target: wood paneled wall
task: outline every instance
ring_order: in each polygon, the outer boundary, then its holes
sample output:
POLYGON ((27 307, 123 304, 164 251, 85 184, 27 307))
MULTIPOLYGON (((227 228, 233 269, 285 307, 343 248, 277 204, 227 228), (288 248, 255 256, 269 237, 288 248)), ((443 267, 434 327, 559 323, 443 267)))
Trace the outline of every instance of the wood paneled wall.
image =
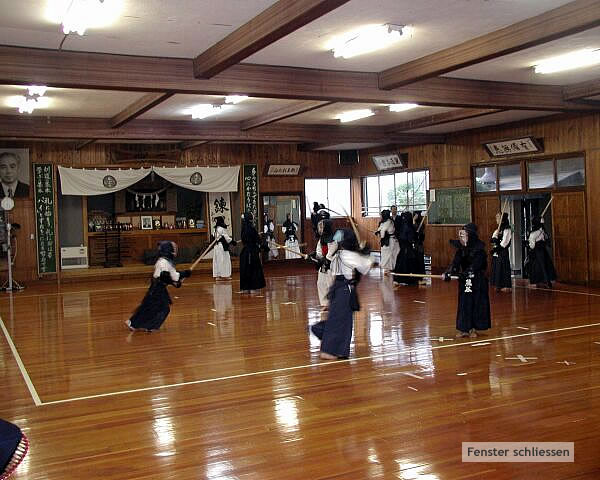
MULTIPOLYGON (((531 135, 544 139, 545 149, 543 155, 582 152, 586 158, 587 190, 587 245, 580 245, 588 250, 590 282, 600 282, 600 223, 592 220, 600 214, 600 196, 593 191, 600 183, 600 114, 582 116, 561 116, 450 135, 447 144, 418 146, 399 149, 409 155, 410 169, 430 168, 430 188, 462 187, 471 185, 471 168, 474 164, 491 161, 481 144, 485 141, 531 135)), ((311 152, 299 152, 295 145, 207 144, 185 151, 177 164, 181 166, 203 165, 222 166, 246 163, 258 163, 261 172, 260 193, 272 193, 304 190, 304 177, 352 177, 352 197, 353 211, 361 234, 375 246, 375 238, 372 234, 378 223, 377 218, 361 218, 361 176, 376 173, 369 155, 378 150, 362 151, 359 165, 351 167, 338 166, 336 153, 331 151, 311 152), (299 163, 304 166, 303 177, 262 177, 263 167, 270 163, 299 163)), ((77 167, 110 165, 111 145, 93 143, 77 152, 70 143, 10 142, 0 146, 30 149, 31 162, 45 162, 77 167)), ((17 260, 16 279, 26 281, 37 277, 36 268, 35 240, 29 239, 35 231, 32 200, 17 202, 12 221, 20 223, 22 227, 19 239, 19 256, 17 260)), ((447 241, 456 236, 456 227, 427 226, 426 251, 433 253, 433 268, 444 268, 449 262, 453 253, 447 241)), ((313 242, 310 221, 304 221, 304 233, 308 243, 313 242)), ((489 223, 489 218, 479 218, 479 211, 474 211, 475 221, 481 223, 480 228, 489 223)), ((492 232, 482 232, 482 237, 492 232)), ((390 151, 388 147, 379 151, 390 151)))

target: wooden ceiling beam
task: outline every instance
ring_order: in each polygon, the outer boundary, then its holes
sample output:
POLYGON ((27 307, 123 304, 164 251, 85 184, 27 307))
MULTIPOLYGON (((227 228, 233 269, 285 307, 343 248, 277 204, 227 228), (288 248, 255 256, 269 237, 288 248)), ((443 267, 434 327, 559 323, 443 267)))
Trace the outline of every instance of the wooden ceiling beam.
POLYGON ((96 139, 89 139, 81 141, 80 141, 75 144, 74 149, 76 150, 80 150, 87 146, 96 142, 98 140, 96 139))
POLYGON ((192 60, 47 50, 0 46, 0 84, 11 85, 43 84, 52 87, 131 91, 184 93, 191 94, 224 95, 234 92, 254 97, 364 103, 392 103, 411 102, 423 105, 471 108, 495 108, 556 111, 593 111, 595 107, 564 101, 562 86, 533 85, 448 78, 433 78, 391 91, 379 90, 377 73, 349 72, 241 64, 234 66, 210 80, 193 79, 192 60))
POLYGON ((562 6, 506 27, 395 67, 384 70, 379 75, 379 87, 388 90, 400 87, 421 80, 434 77, 469 66, 532 47, 599 26, 600 22, 600 2, 596 0, 576 0, 562 6))
POLYGON ((305 25, 348 2, 350 0, 279 0, 255 17, 196 57, 193 63, 194 74, 195 78, 210 78, 232 66, 305 25))
POLYGON ((113 117, 112 117, 110 122, 112 128, 118 128, 139 116, 172 96, 173 92, 153 92, 145 95, 127 107, 122 111, 113 117))
POLYGON ((209 141, 205 140, 199 140, 197 141, 192 141, 182 142, 178 144, 178 148, 181 150, 186 150, 202 145, 210 143, 209 141))
POLYGON ((306 100, 308 101, 301 101, 274 111, 257 116, 242 122, 241 127, 242 130, 248 130, 266 125, 272 123, 323 107, 331 104, 334 102, 314 101, 306 100))
POLYGON ((333 147, 341 144, 338 142, 311 142, 307 143, 297 144, 297 151, 304 152, 309 152, 318 150, 329 147, 333 147))
POLYGON ((572 101, 577 100, 588 97, 596 96, 600 95, 600 78, 596 79, 566 86, 563 87, 563 98, 567 101, 572 101))
POLYGON ((458 109, 450 111, 426 116, 415 119, 402 122, 387 126, 385 130, 389 133, 395 132, 399 132, 438 125, 478 117, 506 111, 499 109, 458 109))
POLYGON ((444 140, 445 136, 404 133, 386 134, 381 127, 362 126, 275 124, 244 132, 236 122, 206 122, 186 121, 134 120, 118 129, 111 128, 109 119, 102 119, 63 117, 31 117, 7 115, 0 115, 0 138, 63 139, 93 139, 114 141, 121 140, 188 141, 261 142, 289 142, 298 143, 321 142, 352 143, 404 143, 408 144, 429 143, 437 143, 444 140))

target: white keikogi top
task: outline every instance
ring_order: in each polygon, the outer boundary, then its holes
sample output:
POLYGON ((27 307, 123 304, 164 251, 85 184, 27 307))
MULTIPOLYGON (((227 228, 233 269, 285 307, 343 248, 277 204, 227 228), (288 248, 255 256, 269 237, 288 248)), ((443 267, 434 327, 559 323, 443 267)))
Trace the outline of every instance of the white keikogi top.
POLYGON ((393 220, 390 219, 378 226, 377 232, 378 230, 380 233, 381 238, 383 238, 386 232, 393 236, 395 232, 394 224, 393 220))
MULTIPOLYGON (((501 247, 506 248, 509 243, 510 243, 512 236, 511 230, 512 229, 508 228, 503 230, 503 233, 502 238, 500 244, 501 247)), ((499 234, 498 230, 495 230, 492 236, 494 238, 498 238, 499 234)))
POLYGON ((333 258, 330 269, 331 274, 335 276, 339 275, 343 275, 347 280, 351 280, 353 277, 353 270, 356 269, 362 274, 367 274, 374 262, 370 257, 353 251, 345 250, 340 250, 333 258))
POLYGON ((176 282, 180 280, 180 274, 176 270, 172 263, 166 259, 161 257, 158 260, 155 265, 153 277, 158 279, 163 271, 168 271, 173 282, 176 282))
POLYGON ((217 226, 215 232, 215 237, 218 242, 222 236, 223 238, 224 236, 226 243, 231 243, 232 239, 231 238, 228 234, 226 229, 220 226, 217 226))
POLYGON ((529 246, 532 251, 535 247, 535 244, 539 241, 545 241, 549 238, 548 237, 545 231, 541 228, 537 230, 530 233, 529 240, 529 246))

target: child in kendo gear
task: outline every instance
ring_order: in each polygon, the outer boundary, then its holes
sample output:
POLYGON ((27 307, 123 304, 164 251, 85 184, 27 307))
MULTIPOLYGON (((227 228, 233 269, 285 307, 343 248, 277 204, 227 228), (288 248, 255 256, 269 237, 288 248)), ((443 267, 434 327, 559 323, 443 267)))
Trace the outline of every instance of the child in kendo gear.
POLYGON ((230 247, 237 245, 237 242, 230 237, 227 231, 227 226, 225 223, 225 219, 222 215, 215 218, 215 227, 214 236, 216 240, 216 243, 213 250, 213 277, 217 279, 230 279, 232 271, 230 253, 230 247))
POLYGON ((299 244, 297 234, 298 228, 298 224, 294 222, 291 218, 291 214, 288 213, 285 221, 282 226, 282 230, 285 235, 285 246, 290 250, 285 250, 285 259, 294 259, 301 258, 301 256, 292 252, 296 251, 300 252, 299 244))
POLYGON ((175 268, 175 258, 177 254, 177 246, 174 242, 166 241, 161 241, 158 246, 158 259, 155 264, 154 272, 151 279, 150 286, 141 304, 135 311, 130 319, 125 322, 131 330, 144 330, 148 332, 157 331, 166 319, 170 311, 171 299, 167 290, 167 285, 172 285, 177 288, 181 287, 183 280, 191 276, 191 270, 177 271, 175 268))
POLYGON ((496 291, 510 292, 512 288, 511 267, 509 254, 509 250, 511 243, 512 232, 507 213, 499 214, 495 215, 498 223, 498 228, 493 232, 491 240, 492 248, 492 259, 490 283, 496 287, 496 291))
POLYGON ((456 322, 457 338, 468 337, 477 338, 477 331, 488 330, 491 326, 491 320, 488 287, 488 280, 486 276, 487 256, 484 243, 477 237, 477 225, 470 223, 465 225, 459 232, 459 240, 451 240, 450 243, 457 249, 454 258, 444 275, 444 281, 451 281, 451 275, 458 275, 458 304, 456 322))
POLYGON ((529 236, 528 243, 528 256, 526 262, 526 269, 529 279, 530 285, 535 285, 539 288, 552 288, 552 283, 557 277, 555 268, 548 247, 549 236, 545 230, 543 223, 543 219, 537 216, 532 219, 532 230, 529 236))
POLYGON ((382 270, 393 270, 395 266, 397 256, 400 250, 398 241, 395 235, 395 228, 393 219, 391 217, 390 210, 385 209, 381 211, 381 220, 375 233, 380 239, 381 253, 380 266, 382 270))
POLYGON ((350 348, 353 326, 353 312, 361 309, 356 289, 362 275, 368 273, 374 262, 369 255, 361 252, 357 239, 353 231, 348 228, 336 231, 333 239, 339 246, 333 255, 327 254, 331 261, 330 271, 334 279, 328 295, 330 302, 327 320, 313 325, 310 330, 321 340, 320 358, 329 360, 349 358, 350 348))

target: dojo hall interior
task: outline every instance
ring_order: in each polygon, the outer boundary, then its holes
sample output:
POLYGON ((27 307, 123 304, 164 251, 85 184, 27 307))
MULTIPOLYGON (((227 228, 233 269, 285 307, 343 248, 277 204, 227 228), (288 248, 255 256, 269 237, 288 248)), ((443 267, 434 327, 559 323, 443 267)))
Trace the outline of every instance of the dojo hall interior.
POLYGON ((3 0, 0 24, 0 177, 2 205, 0 228, 0 371, 0 418, 18 426, 29 439, 29 451, 13 474, 13 479, 394 479, 411 480, 514 479, 579 480, 600 478, 598 447, 600 363, 600 196, 600 2, 589 0, 484 1, 480 0, 243 0, 165 2, 157 0, 3 0), (241 215, 251 211, 261 234, 266 213, 274 224, 274 242, 284 245, 286 215, 297 223, 301 254, 314 252, 318 241, 310 218, 314 202, 325 205, 335 229, 353 230, 377 262, 381 246, 375 233, 383 209, 428 212, 423 225, 427 280, 423 284, 394 286, 392 277, 375 264, 357 286, 361 309, 354 314, 350 357, 330 362, 319 357, 320 343, 309 327, 328 317, 320 306, 314 262, 261 253, 266 287, 250 294, 240 293, 241 215), (503 293, 490 286, 491 327, 476 338, 456 338, 457 282, 440 279, 456 252, 450 243, 464 224, 475 223, 491 264, 491 234, 498 228, 497 213, 509 214, 512 291, 503 293), (231 248, 232 279, 214 280, 210 252, 178 289, 168 286, 173 304, 167 320, 157 332, 130 331, 125 324, 146 294, 160 240, 178 243, 177 270, 188 269, 211 244, 215 217, 223 215, 237 245, 231 248), (466 462, 462 456, 462 442, 573 442, 573 462, 466 462), (542 215, 557 279, 550 288, 533 288, 527 277, 528 241, 534 217, 542 215))

